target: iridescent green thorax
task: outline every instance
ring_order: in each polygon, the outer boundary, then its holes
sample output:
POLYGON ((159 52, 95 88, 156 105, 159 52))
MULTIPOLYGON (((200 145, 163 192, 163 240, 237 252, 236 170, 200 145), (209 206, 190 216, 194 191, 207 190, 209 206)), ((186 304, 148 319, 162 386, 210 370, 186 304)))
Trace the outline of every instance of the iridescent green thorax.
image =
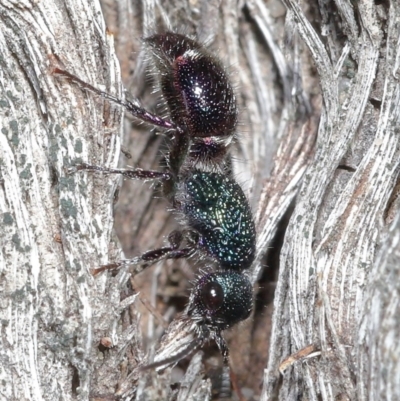
POLYGON ((196 171, 184 181, 184 198, 181 204, 181 208, 187 219, 190 226, 200 233, 200 246, 204 247, 210 255, 217 260, 222 268, 241 270, 249 268, 254 259, 255 251, 255 228, 250 207, 241 187, 233 180, 221 174, 208 172, 196 171))

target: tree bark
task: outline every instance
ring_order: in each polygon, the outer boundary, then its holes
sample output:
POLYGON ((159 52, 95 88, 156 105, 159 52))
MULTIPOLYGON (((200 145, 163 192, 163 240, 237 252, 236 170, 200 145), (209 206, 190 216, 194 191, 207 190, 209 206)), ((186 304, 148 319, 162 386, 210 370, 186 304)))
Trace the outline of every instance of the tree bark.
POLYGON ((250 198, 257 226, 257 257, 250 273, 258 294, 254 317, 226 334, 230 344, 232 368, 247 399, 261 395, 261 400, 400 400, 399 299, 400 218, 398 211, 399 132, 399 67, 400 7, 395 0, 384 2, 337 0, 306 2, 283 0, 285 7, 277 0, 221 1, 101 1, 49 0, 42 2, 0 0, 0 236, 1 311, 0 400, 168 400, 205 400, 211 398, 211 381, 205 377, 202 361, 210 365, 222 359, 211 347, 194 356, 185 375, 181 368, 158 375, 153 372, 139 372, 137 366, 159 341, 162 331, 187 300, 189 280, 201 265, 166 263, 130 279, 127 273, 91 275, 91 269, 122 257, 112 233, 115 207, 115 230, 125 255, 133 256, 163 244, 165 236, 179 225, 167 205, 150 186, 137 181, 120 184, 118 177, 71 172, 74 165, 81 162, 117 167, 122 146, 121 164, 160 170, 166 149, 161 135, 152 135, 150 127, 123 118, 123 110, 53 73, 57 66, 114 95, 122 96, 121 81, 147 109, 161 111, 159 93, 152 93, 157 81, 148 56, 141 45, 141 38, 167 27, 199 38, 227 65, 237 88, 240 111, 239 138, 231 155, 234 174, 250 198), (275 264, 273 254, 278 253, 277 238, 283 238, 273 308, 271 303, 275 264), (170 386, 180 380, 181 387, 170 386))
POLYGON ((400 6, 395 0, 379 5, 371 1, 347 2, 320 2, 321 24, 319 30, 327 36, 319 37, 296 1, 287 0, 288 18, 292 18, 313 59, 319 75, 323 104, 315 156, 305 175, 285 237, 275 298, 275 307, 269 360, 261 400, 276 398, 284 400, 308 399, 313 400, 395 400, 400 398, 398 346, 394 336, 399 323, 398 282, 398 231, 399 114, 400 110, 398 71, 400 6), (282 364, 283 382, 277 370, 284 357, 305 349, 310 344, 309 355, 301 357, 302 362, 282 364))
POLYGON ((94 278, 89 272, 89 267, 107 262, 112 224, 112 199, 116 186, 115 178, 92 177, 87 175, 69 174, 68 169, 79 161, 88 160, 108 165, 117 165, 119 154, 122 110, 111 108, 52 73, 54 66, 61 66, 75 73, 87 81, 105 85, 108 91, 120 96, 120 74, 111 36, 107 34, 100 6, 97 2, 82 2, 73 0, 37 2, 0 1, 1 112, 0 158, 1 162, 1 277, 2 296, 1 319, 2 325, 1 368, 2 384, 0 394, 2 400, 51 400, 72 399, 87 400, 93 388, 102 388, 97 381, 104 369, 98 348, 101 338, 107 336, 122 347, 124 342, 119 321, 119 284, 105 277, 94 278))

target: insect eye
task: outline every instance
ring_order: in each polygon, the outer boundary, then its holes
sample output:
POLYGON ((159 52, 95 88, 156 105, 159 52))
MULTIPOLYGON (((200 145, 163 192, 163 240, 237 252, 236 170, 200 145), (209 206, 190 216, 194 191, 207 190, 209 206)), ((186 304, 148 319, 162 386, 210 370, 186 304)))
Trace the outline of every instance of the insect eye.
POLYGON ((223 289, 219 283, 215 282, 208 282, 202 287, 200 292, 200 296, 204 305, 208 310, 212 311, 216 311, 222 307, 224 302, 224 293, 223 289))

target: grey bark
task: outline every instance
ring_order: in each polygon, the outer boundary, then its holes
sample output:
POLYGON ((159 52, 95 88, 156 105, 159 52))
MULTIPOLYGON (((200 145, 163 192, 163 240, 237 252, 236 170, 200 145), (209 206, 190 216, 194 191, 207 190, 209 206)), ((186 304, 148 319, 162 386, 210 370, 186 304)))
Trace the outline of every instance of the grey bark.
POLYGON ((280 275, 275 296, 275 311, 270 356, 266 372, 262 399, 267 400, 279 393, 279 399, 293 399, 394 400, 400 398, 398 348, 394 338, 398 321, 398 290, 396 251, 398 232, 398 213, 397 190, 399 151, 399 96, 398 65, 400 8, 398 2, 389 2, 385 8, 367 0, 354 3, 339 1, 335 2, 346 39, 341 47, 332 34, 340 29, 330 14, 332 4, 320 2, 324 32, 328 33, 327 44, 323 43, 295 1, 284 1, 311 54, 319 74, 323 104, 315 157, 305 175, 287 232, 281 256, 280 275), (312 344, 314 353, 284 372, 282 385, 278 388, 279 375, 276 370, 283 356, 297 352, 312 344), (356 69, 350 75, 346 67, 350 59, 356 69), (352 167, 340 170, 339 165, 352 167), (395 281, 389 285, 388 277, 395 281))
POLYGON ((91 265, 106 262, 112 229, 112 197, 116 184, 115 180, 68 174, 68 168, 78 161, 92 158, 101 163, 116 165, 119 157, 121 110, 105 110, 101 103, 52 74, 53 65, 60 65, 71 69, 86 80, 103 84, 113 93, 120 95, 119 65, 114 53, 112 36, 107 35, 100 5, 74 1, 58 2, 1 1, 0 5, 1 81, 1 196, 1 341, 1 370, 2 384, 0 394, 1 400, 36 400, 87 399, 97 377, 101 375, 101 359, 96 346, 105 333, 122 347, 125 341, 120 324, 113 324, 119 313, 119 283, 94 278, 88 273, 91 265))
MULTIPOLYGON (((201 353, 194 357, 184 377, 138 372, 137 365, 158 341, 164 326, 173 318, 174 308, 165 309, 158 301, 171 297, 171 262, 148 270, 130 282, 127 273, 91 275, 90 269, 122 256, 112 236, 115 205, 115 228, 126 256, 136 255, 163 243, 163 239, 177 224, 163 200, 154 198, 152 190, 142 183, 125 183, 114 206, 119 178, 70 172, 68 168, 81 161, 110 166, 118 165, 122 141, 132 157, 120 163, 156 169, 162 164, 161 138, 150 134, 148 127, 121 120, 124 111, 52 73, 55 66, 64 68, 90 83, 122 97, 121 82, 150 109, 156 110, 160 95, 150 93, 156 78, 148 78, 149 61, 139 40, 163 25, 197 36, 229 66, 240 97, 240 138, 233 152, 234 173, 249 195, 258 229, 257 258, 251 272, 254 284, 266 268, 264 258, 283 218, 297 196, 280 257, 280 270, 276 285, 271 339, 261 330, 269 326, 266 312, 229 333, 233 366, 249 397, 258 396, 260 383, 245 377, 249 371, 264 377, 261 399, 400 400, 399 308, 399 247, 400 227, 398 214, 400 7, 395 0, 384 2, 338 0, 300 3, 294 0, 275 1, 235 1, 161 2, 126 0, 118 2, 97 1, 53 0, 40 2, 0 0, 0 274, 1 326, 0 361, 0 400, 71 400, 156 399, 203 400, 211 398, 211 383, 203 374, 201 353), (270 341, 270 352, 261 362, 254 356, 270 341), (182 382, 179 391, 169 387, 176 379, 182 382)), ((193 275, 191 265, 184 263, 176 281, 185 282, 193 275)))

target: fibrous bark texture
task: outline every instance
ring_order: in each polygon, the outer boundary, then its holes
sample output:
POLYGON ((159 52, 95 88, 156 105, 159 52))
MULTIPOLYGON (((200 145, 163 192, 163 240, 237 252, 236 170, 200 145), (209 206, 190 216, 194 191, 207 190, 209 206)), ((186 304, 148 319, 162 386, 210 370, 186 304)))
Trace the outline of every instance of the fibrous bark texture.
POLYGON ((73 171, 73 165, 83 162, 111 167, 131 165, 147 169, 162 170, 168 150, 164 136, 124 114, 123 110, 55 73, 57 67, 68 71, 87 82, 114 95, 138 98, 147 109, 162 114, 166 111, 158 90, 156 70, 140 39, 155 32, 170 29, 197 38, 225 63, 236 88, 240 113, 238 136, 231 155, 233 173, 249 197, 257 227, 257 258, 250 272, 257 297, 252 318, 224 334, 230 345, 235 400, 400 400, 400 347, 397 339, 400 325, 400 229, 398 177, 400 156, 400 6, 397 0, 316 0, 170 1, 0 0, 0 378, 0 400, 207 400, 218 392, 221 357, 213 345, 194 355, 191 361, 161 374, 138 370, 138 365, 153 351, 166 327, 183 308, 190 292, 190 282, 202 266, 194 260, 161 263, 132 278, 125 270, 93 276, 90 269, 164 245, 165 237, 180 225, 156 186, 144 182, 123 182, 117 177, 73 171))

